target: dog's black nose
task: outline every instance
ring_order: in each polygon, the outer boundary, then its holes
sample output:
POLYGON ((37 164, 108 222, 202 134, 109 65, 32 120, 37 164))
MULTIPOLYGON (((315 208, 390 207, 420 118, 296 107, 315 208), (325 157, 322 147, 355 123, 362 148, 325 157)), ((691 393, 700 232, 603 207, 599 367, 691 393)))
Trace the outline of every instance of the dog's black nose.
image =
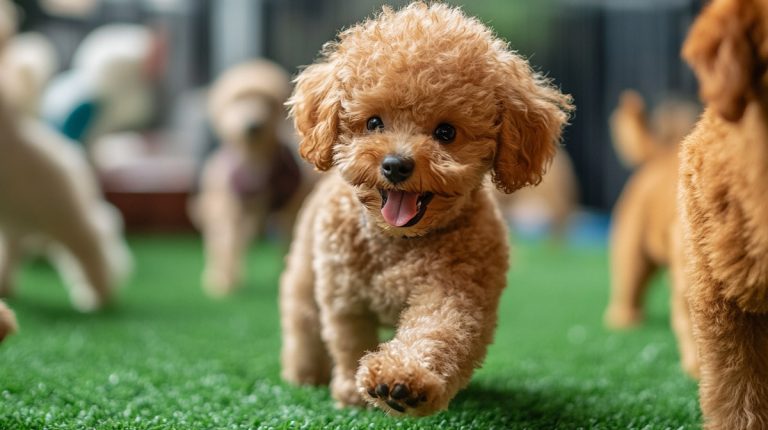
POLYGON ((255 138, 259 136, 265 128, 263 123, 254 121, 248 123, 245 128, 245 134, 247 138, 255 138))
POLYGON ((391 182, 395 184, 402 182, 409 178, 412 174, 414 169, 414 161, 411 159, 396 155, 387 155, 382 162, 381 167, 382 174, 391 182))

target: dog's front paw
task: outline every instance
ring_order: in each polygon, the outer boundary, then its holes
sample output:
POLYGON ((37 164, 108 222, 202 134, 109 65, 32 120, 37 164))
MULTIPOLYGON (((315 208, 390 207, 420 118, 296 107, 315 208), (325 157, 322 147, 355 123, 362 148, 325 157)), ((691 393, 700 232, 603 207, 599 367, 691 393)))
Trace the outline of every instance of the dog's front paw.
POLYGON ((604 315, 604 323, 608 328, 617 330, 633 328, 641 323, 643 319, 643 314, 639 309, 635 309, 623 306, 613 305, 609 306, 604 315))
POLYGON ((369 353, 361 361, 361 365, 357 373, 357 385, 360 395, 370 403, 384 410, 419 416, 429 415, 445 408, 451 399, 446 392, 445 382, 439 376, 412 360, 401 359, 384 352, 369 353))
POLYGON ((218 270, 206 269, 203 274, 202 278, 202 282, 204 290, 209 296, 216 298, 226 297, 235 291, 239 282, 238 278, 233 274, 218 270))
POLYGON ((111 298, 108 292, 95 292, 91 286, 73 286, 69 291, 71 305, 78 311, 85 313, 90 313, 104 308, 109 303, 111 298))

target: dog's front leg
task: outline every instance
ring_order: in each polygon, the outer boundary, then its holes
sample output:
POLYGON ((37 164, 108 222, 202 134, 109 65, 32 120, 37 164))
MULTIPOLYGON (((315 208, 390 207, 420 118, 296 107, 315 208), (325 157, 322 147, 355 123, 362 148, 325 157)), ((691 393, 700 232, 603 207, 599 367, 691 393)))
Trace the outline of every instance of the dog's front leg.
POLYGON ((459 389, 468 383, 475 367, 479 366, 491 341, 496 322, 496 307, 499 296, 476 287, 450 289, 424 288, 410 298, 408 307, 401 315, 395 338, 381 346, 377 351, 367 354, 361 361, 357 376, 357 383, 360 394, 369 402, 383 409, 420 416, 427 415, 446 408, 459 389))
POLYGON ((202 280, 205 291, 210 295, 216 297, 226 296, 236 290, 243 278, 243 265, 246 252, 253 235, 254 221, 244 209, 243 203, 236 200, 231 196, 223 196, 216 199, 212 199, 207 202, 208 210, 204 215, 203 233, 205 250, 205 267, 202 280))
POLYGON ((325 309, 321 311, 323 328, 322 335, 334 363, 331 384, 331 393, 339 407, 354 405, 363 405, 364 401, 358 393, 355 381, 355 374, 361 358, 369 351, 375 349, 378 343, 378 324, 374 316, 360 314, 356 315, 336 310, 325 309))

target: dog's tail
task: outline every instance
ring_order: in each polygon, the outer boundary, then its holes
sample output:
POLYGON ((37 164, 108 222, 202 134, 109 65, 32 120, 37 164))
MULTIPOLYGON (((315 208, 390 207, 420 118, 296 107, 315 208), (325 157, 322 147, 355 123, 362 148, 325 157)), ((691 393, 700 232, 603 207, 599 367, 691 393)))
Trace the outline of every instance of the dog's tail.
POLYGON ((614 148, 623 164, 630 168, 635 168, 654 156, 662 147, 650 127, 648 118, 645 109, 645 104, 641 95, 633 90, 626 90, 621 94, 619 104, 611 116, 610 125, 612 140, 614 148))
POLYGON ((655 107, 649 119, 646 112, 644 100, 640 94, 632 90, 626 90, 621 94, 619 104, 612 114, 610 121, 612 139, 615 150, 626 167, 635 168, 662 152, 666 152, 669 148, 676 147, 692 129, 700 115, 701 107, 696 103, 686 98, 677 96, 669 96, 655 107))

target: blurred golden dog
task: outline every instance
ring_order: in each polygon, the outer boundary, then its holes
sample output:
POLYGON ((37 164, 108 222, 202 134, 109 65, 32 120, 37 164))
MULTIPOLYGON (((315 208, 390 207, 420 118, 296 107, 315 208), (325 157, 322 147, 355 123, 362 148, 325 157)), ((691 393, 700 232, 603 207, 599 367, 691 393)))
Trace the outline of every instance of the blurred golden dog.
POLYGON ((683 55, 693 68, 700 82, 701 96, 708 106, 695 130, 684 142, 681 150, 680 189, 681 216, 688 261, 689 296, 701 366, 700 400, 706 429, 768 429, 768 4, 763 0, 713 0, 695 22, 683 48, 683 55))
POLYGON ((695 345, 692 338, 688 306, 685 296, 685 282, 683 278, 683 257, 677 230, 676 192, 679 144, 695 123, 700 109, 695 104, 669 98, 654 109, 650 123, 646 115, 642 97, 634 91, 625 91, 617 108, 611 118, 611 128, 614 146, 621 159, 626 165, 637 169, 627 183, 614 209, 610 243, 611 267, 611 298, 605 313, 605 324, 613 328, 628 328, 640 322, 643 315, 643 300, 652 275, 661 267, 669 266, 671 278, 671 323, 677 337, 683 369, 694 377, 698 374, 695 345))
POLYGON ((208 293, 215 296, 228 294, 240 283, 245 252, 252 238, 262 232, 269 217, 277 220, 284 239, 289 242, 296 213, 308 190, 302 182, 302 175, 291 150, 279 137, 279 128, 285 116, 284 103, 290 93, 290 83, 287 73, 278 65, 266 60, 254 60, 231 69, 222 75, 212 87, 209 99, 209 114, 222 146, 206 161, 201 182, 201 191, 193 206, 192 213, 203 233, 206 252, 206 265, 203 276, 203 285, 208 293))
POLYGON ((496 326, 498 300, 505 285, 508 262, 507 232, 487 181, 489 172, 497 187, 507 192, 538 183, 553 156, 570 108, 570 98, 560 93, 480 22, 447 5, 414 3, 397 12, 385 8, 379 16, 341 32, 338 42, 327 43, 320 61, 301 72, 290 105, 301 139, 300 154, 322 171, 333 169, 309 197, 300 214, 286 268, 281 280, 280 300, 283 336, 282 375, 289 382, 318 384, 330 382, 332 395, 339 406, 369 403, 390 412, 427 415, 445 408, 482 362, 496 326), (392 340, 379 344, 379 325, 395 325, 396 333, 392 340))

